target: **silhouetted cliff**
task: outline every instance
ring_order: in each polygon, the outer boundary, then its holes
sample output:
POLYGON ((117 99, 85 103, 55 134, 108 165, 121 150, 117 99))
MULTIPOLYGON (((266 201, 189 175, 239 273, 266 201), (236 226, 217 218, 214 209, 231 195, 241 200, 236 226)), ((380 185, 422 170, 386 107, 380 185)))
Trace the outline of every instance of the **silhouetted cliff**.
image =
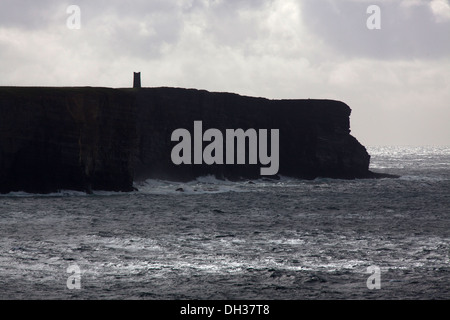
POLYGON ((279 129, 279 169, 278 174, 308 179, 319 177, 343 178, 347 179, 378 177, 368 170, 370 157, 365 149, 349 132, 350 109, 345 103, 329 100, 272 100, 248 97, 227 93, 214 93, 201 90, 169 88, 114 89, 104 88, 64 88, 0 87, 0 193, 15 191, 25 191, 39 193, 53 192, 61 189, 129 191, 133 189, 133 180, 156 178, 176 180, 189 180, 202 175, 213 174, 220 178, 235 179, 260 177, 260 165, 208 165, 204 164, 176 165, 172 163, 171 152, 176 143, 171 140, 172 131, 183 127, 192 133, 194 121, 202 121, 204 129, 215 128, 224 132, 228 129, 279 129))
POLYGON ((242 96, 228 93, 214 93, 201 90, 170 88, 147 88, 135 91, 138 117, 137 121, 138 147, 135 175, 135 179, 158 178, 177 180, 189 180, 202 175, 213 174, 219 178, 236 179, 241 178, 258 178, 261 165, 174 165, 170 158, 171 150, 176 143, 171 141, 171 133, 178 128, 188 129, 192 133, 194 120, 202 120, 204 130, 215 127, 223 132, 227 129, 280 129, 280 167, 278 174, 308 179, 319 177, 346 178, 367 178, 372 174, 368 171, 370 158, 366 150, 350 133, 349 126, 350 109, 345 103, 329 100, 272 100, 242 96))
POLYGON ((133 154, 136 140, 134 98, 128 94, 118 90, 103 88, 56 88, 0 87, 0 192, 23 191, 35 193, 47 193, 64 189, 85 191, 89 192, 93 189, 120 191, 132 191, 133 175, 133 154))

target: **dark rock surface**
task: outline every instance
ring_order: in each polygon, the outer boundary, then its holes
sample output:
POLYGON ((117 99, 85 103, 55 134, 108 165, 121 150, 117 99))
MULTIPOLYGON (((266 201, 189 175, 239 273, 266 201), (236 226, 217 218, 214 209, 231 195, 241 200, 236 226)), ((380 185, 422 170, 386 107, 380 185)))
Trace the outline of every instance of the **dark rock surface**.
POLYGON ((131 191, 133 182, 132 176, 134 143, 136 141, 134 100, 128 93, 106 88, 46 88, 24 87, 0 87, 0 193, 7 193, 13 191, 24 191, 32 193, 49 193, 64 189, 90 192, 96 190, 131 191))
POLYGON ((280 129, 279 174, 307 179, 326 177, 351 179, 383 177, 368 170, 370 158, 366 150, 350 133, 349 126, 350 109, 345 103, 329 100, 272 100, 248 97, 227 93, 214 93, 201 90, 170 88, 117 89, 81 87, 74 88, 0 87, 0 193, 23 191, 35 193, 48 193, 64 189, 88 191, 94 190, 133 191, 133 181, 154 178, 185 181, 209 174, 230 180, 244 178, 251 179, 260 177, 260 165, 174 165, 171 160, 171 150, 177 143, 171 141, 171 134, 175 129, 184 128, 192 132, 194 120, 203 121, 203 129, 215 128, 224 132, 228 129, 280 129))
POLYGON ((190 131, 193 137, 193 122, 200 119, 203 123, 203 129, 216 128, 223 132, 227 129, 280 129, 280 166, 278 174, 307 179, 325 177, 349 179, 358 178, 374 178, 379 176, 369 171, 370 157, 366 150, 350 133, 350 125, 349 120, 351 109, 343 102, 328 100, 270 100, 262 98, 247 97, 229 93, 214 93, 201 90, 170 88, 146 88, 135 92, 137 103, 137 120, 138 146, 135 170, 135 180, 154 178, 187 181, 199 176, 211 174, 219 178, 233 179, 246 178, 250 179, 260 177, 260 165, 174 165, 171 160, 171 150, 178 142, 171 142, 171 133, 178 128, 184 128, 190 131))

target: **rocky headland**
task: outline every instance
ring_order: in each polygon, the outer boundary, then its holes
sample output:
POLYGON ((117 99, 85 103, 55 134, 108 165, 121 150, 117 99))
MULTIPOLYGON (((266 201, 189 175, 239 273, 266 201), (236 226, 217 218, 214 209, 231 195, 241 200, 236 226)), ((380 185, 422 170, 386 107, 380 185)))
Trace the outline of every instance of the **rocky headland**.
MULTIPOLYGON (((35 193, 48 193, 66 189, 90 192, 94 190, 119 191, 133 191, 133 182, 153 178, 181 181, 188 181, 204 175, 213 175, 222 180, 254 179, 261 177, 260 164, 173 164, 171 153, 176 143, 170 138, 174 130, 183 128, 193 133, 194 121, 201 121, 205 130, 213 128, 224 132, 228 129, 279 129, 279 167, 276 174, 267 178, 276 178, 280 175, 309 179, 324 177, 344 179, 389 177, 369 171, 370 156, 365 148, 350 133, 350 107, 342 102, 331 100, 271 100, 263 98, 248 97, 230 93, 215 93, 202 90, 175 88, 145 88, 123 89, 83 87, 0 87, 0 193, 19 191, 35 193)), ((202 146, 207 146, 209 142, 203 142, 202 146)))

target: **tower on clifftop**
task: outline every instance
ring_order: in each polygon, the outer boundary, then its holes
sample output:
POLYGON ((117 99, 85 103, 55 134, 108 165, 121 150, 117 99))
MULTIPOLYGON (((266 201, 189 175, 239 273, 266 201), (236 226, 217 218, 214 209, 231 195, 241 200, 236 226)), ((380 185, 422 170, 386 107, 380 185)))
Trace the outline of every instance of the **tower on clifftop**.
POLYGON ((134 77, 133 88, 141 88, 141 73, 139 72, 134 72, 134 77))

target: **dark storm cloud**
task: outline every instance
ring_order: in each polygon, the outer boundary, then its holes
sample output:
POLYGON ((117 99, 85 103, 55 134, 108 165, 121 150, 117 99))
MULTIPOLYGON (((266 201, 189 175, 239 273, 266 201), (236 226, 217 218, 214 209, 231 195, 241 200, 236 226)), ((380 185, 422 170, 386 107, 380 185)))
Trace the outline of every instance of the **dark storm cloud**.
POLYGON ((450 20, 438 21, 430 6, 428 1, 419 2, 413 5, 406 5, 407 1, 374 1, 370 2, 364 1, 329 1, 303 0, 301 4, 302 18, 308 30, 321 38, 339 53, 349 57, 366 57, 380 59, 407 59, 420 58, 431 59, 450 56, 450 20), (369 30, 366 26, 366 22, 370 15, 366 10, 372 4, 380 6, 381 12, 381 30, 369 30))
POLYGON ((76 0, 65 3, 60 1, 50 0, 33 1, 29 0, 3 0, 0 4, 0 28, 10 28, 35 32, 42 31, 50 33, 58 29, 64 29, 68 15, 66 10, 69 5, 78 5, 81 10, 81 21, 83 37, 80 41, 91 47, 93 51, 111 53, 117 56, 127 56, 153 59, 161 56, 164 45, 177 45, 186 24, 197 24, 203 37, 208 37, 217 46, 242 47, 245 42, 254 40, 265 36, 260 27, 262 23, 252 14, 268 6, 274 0, 255 0, 247 1, 229 0, 225 1, 213 0, 186 0, 182 1, 170 0, 138 0, 134 1, 104 0, 91 1, 87 0, 76 0))
POLYGON ((176 1, 165 1, 161 0, 151 1, 95 1, 81 0, 64 3, 60 1, 2 0, 0 4, 0 28, 23 30, 27 32, 41 32, 51 33, 57 30, 66 30, 66 21, 69 15, 66 11, 70 4, 80 6, 81 14, 81 23, 83 36, 80 40, 81 43, 89 45, 93 50, 112 52, 117 55, 127 55, 152 58, 159 55, 162 44, 176 43, 183 28, 180 7, 176 1))

